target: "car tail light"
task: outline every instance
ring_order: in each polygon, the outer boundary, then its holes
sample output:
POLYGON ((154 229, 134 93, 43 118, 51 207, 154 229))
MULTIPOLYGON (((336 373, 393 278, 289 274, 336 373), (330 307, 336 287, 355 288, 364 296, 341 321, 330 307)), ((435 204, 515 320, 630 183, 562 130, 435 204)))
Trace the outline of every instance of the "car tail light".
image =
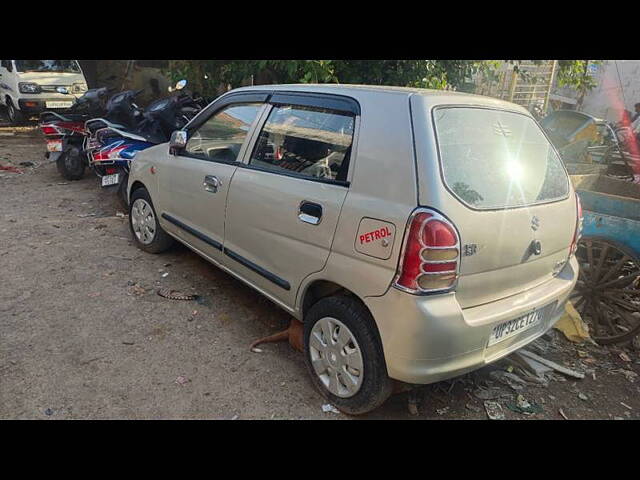
POLYGON ((459 241, 459 236, 453 224, 437 212, 427 209, 419 209, 413 214, 406 231, 398 272, 394 283, 395 287, 407 292, 416 294, 447 291, 454 288, 458 277, 460 256, 459 241))
POLYGON ((577 193, 575 193, 577 214, 576 225, 570 250, 570 255, 573 255, 577 250, 578 243, 582 235, 583 223, 583 214, 581 204, 579 197, 577 193))

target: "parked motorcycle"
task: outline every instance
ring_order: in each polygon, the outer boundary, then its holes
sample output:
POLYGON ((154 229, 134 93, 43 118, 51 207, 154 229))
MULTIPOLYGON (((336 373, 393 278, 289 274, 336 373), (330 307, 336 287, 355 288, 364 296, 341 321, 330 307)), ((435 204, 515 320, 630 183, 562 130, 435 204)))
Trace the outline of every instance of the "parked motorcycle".
POLYGON ((104 113, 105 109, 105 102, 108 92, 107 87, 89 90, 77 100, 67 113, 63 114, 52 111, 48 111, 40 113, 39 126, 46 139, 47 152, 44 157, 56 162, 58 170, 63 177, 68 180, 77 180, 83 177, 87 164, 87 160, 83 146, 86 136, 85 121, 91 118, 104 113))
POLYGON ((90 166, 101 179, 101 187, 116 189, 121 202, 126 206, 128 202, 126 192, 130 163, 138 152, 155 145, 169 141, 172 132, 183 128, 207 104, 203 98, 188 94, 183 90, 187 82, 182 80, 170 92, 177 91, 175 95, 155 101, 144 110, 140 109, 128 111, 118 119, 128 123, 131 127, 120 127, 116 125, 105 125, 95 130, 88 144, 89 162, 90 166))

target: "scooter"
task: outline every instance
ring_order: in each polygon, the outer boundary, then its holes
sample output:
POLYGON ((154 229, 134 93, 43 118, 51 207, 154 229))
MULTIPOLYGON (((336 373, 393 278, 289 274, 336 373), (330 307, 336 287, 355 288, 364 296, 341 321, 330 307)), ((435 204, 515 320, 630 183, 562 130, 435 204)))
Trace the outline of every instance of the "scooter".
POLYGON ((101 187, 116 189, 121 202, 126 206, 128 202, 126 192, 130 163, 138 152, 155 145, 167 142, 173 131, 183 128, 200 110, 206 106, 205 100, 180 91, 186 86, 186 80, 181 80, 172 91, 179 91, 177 95, 155 101, 143 111, 139 110, 137 117, 130 116, 136 126, 132 129, 120 128, 116 125, 104 126, 96 130, 87 149, 89 157, 89 165, 101 179, 101 187))
POLYGON ((75 104, 64 115, 53 111, 47 111, 40 114, 39 126, 45 136, 47 149, 45 156, 48 160, 56 162, 58 171, 66 180, 78 180, 83 177, 87 165, 87 161, 83 146, 86 135, 85 124, 86 120, 95 116, 103 114, 105 110, 105 102, 108 92, 107 87, 88 90, 85 94, 78 98, 75 104))

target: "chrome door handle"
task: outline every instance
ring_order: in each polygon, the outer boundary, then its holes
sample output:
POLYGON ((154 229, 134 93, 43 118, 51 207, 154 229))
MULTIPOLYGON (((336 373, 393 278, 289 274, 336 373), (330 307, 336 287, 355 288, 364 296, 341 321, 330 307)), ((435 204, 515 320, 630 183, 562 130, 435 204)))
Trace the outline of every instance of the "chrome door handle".
POLYGON ((218 188, 222 186, 222 182, 215 176, 210 175, 206 175, 204 179, 203 185, 206 191, 213 193, 217 193, 218 189, 218 188))
POLYGON ((320 223, 322 216, 322 206, 316 203, 304 201, 300 204, 298 217, 300 221, 313 225, 317 225, 320 223))

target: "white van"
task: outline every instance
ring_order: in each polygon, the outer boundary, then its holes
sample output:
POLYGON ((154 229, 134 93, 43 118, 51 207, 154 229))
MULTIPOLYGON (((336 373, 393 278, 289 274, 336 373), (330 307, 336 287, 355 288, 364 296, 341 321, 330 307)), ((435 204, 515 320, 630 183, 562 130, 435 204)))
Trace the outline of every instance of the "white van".
POLYGON ((19 124, 28 118, 47 110, 63 111, 72 106, 77 98, 87 91, 87 82, 77 60, 0 60, 0 105, 6 106, 9 119, 12 124, 19 124))

